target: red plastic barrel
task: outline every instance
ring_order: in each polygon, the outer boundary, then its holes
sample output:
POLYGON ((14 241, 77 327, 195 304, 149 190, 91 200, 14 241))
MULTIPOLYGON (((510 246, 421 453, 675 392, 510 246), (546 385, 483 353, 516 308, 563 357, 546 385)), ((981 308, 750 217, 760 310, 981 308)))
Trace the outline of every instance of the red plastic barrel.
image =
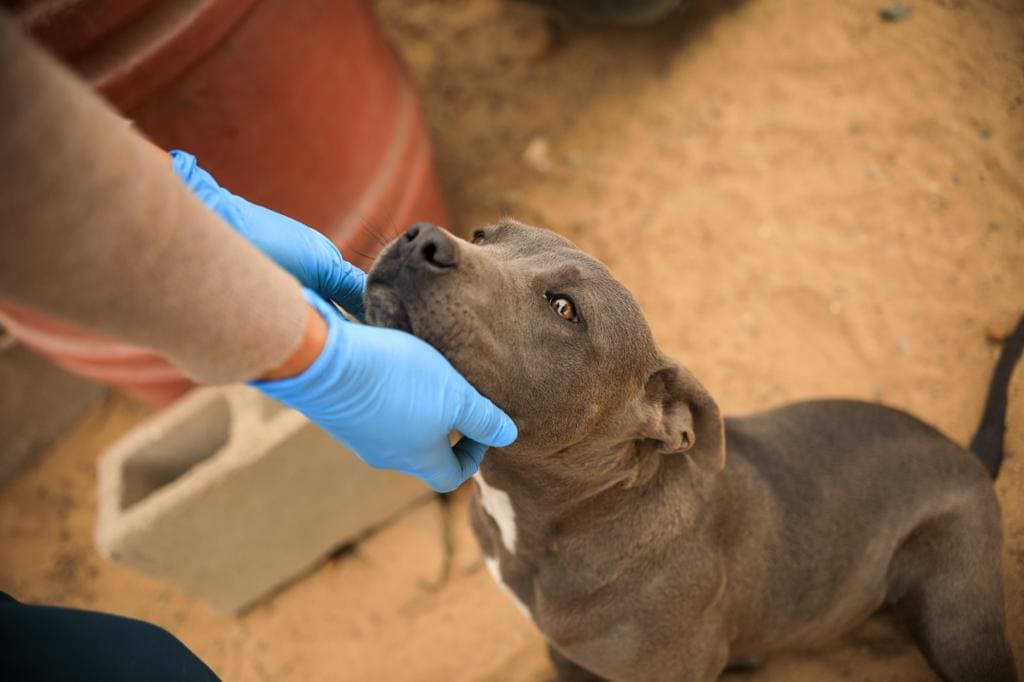
POLYGON ((87 378, 125 391, 151 404, 162 405, 172 401, 193 387, 193 383, 160 357, 142 349, 84 331, 69 323, 42 315, 34 310, 5 301, 0 301, 0 321, 10 334, 26 345, 47 356, 57 364, 72 372, 87 378))
MULTIPOLYGON (((188 149, 226 187, 240 195, 302 221, 332 238, 348 259, 365 268, 386 241, 417 219, 446 224, 447 215, 433 171, 429 140, 414 89, 386 41, 369 7, 361 0, 322 2, 313 0, 38 0, 12 3, 24 27, 64 59, 160 147, 188 149)), ((26 309, 0 301, 0 322, 23 342, 71 370, 156 403, 166 403, 190 387, 182 375, 154 354, 119 344, 26 309)))

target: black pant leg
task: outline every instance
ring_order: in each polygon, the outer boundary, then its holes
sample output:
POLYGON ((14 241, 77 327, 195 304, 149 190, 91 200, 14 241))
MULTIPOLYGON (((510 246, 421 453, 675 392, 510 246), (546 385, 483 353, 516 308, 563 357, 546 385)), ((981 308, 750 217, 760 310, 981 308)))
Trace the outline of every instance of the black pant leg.
POLYGON ((145 680, 155 682, 201 682, 218 681, 217 676, 196 656, 175 637, 163 629, 149 623, 124 617, 82 610, 22 604, 0 591, 0 680, 47 682, 54 680, 71 680, 113 682, 145 680))

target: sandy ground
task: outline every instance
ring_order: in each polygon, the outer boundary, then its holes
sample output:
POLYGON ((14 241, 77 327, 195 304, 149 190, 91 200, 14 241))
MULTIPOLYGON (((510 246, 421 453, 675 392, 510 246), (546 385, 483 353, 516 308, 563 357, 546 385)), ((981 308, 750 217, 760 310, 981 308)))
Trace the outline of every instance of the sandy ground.
MULTIPOLYGON (((910 1, 911 17, 894 23, 880 21, 875 2, 755 0, 709 3, 654 28, 615 30, 551 24, 542 12, 496 0, 377 0, 380 15, 421 85, 437 145, 438 165, 460 230, 507 214, 554 228, 606 262, 638 297, 663 348, 697 373, 727 412, 744 412, 798 398, 841 395, 881 400, 912 410, 964 443, 974 429, 997 346, 986 337, 1013 322, 1024 306, 1024 8, 1015 1, 910 1)), ((424 586, 440 572, 440 508, 429 503, 240 618, 220 616, 177 591, 100 560, 91 547, 96 454, 143 416, 143 409, 117 396, 92 411, 33 467, 0 493, 0 587, 26 600, 103 609, 153 620, 177 634, 227 680, 542 680, 549 674, 540 637, 489 580, 465 521, 466 490, 452 500, 455 550, 452 578, 438 591, 424 586)), ((729 678, 754 682, 913 681, 934 679, 914 649, 893 627, 877 619, 822 651, 775 657, 759 672, 729 678)), ((1008 446, 1019 454, 1008 461, 997 485, 1005 514, 1007 598, 1012 643, 1024 663, 1024 372, 1013 385, 1008 446)))

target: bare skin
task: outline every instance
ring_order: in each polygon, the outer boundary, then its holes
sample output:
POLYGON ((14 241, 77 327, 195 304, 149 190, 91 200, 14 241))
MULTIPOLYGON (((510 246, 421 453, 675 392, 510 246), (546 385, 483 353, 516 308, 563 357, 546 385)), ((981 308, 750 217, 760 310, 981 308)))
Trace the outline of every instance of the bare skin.
MULTIPOLYGON (((366 305, 369 322, 410 331, 436 346, 473 384, 510 414, 520 429, 515 445, 488 453, 481 467, 471 521, 493 572, 548 639, 559 680, 715 680, 727 666, 760 659, 775 650, 813 645, 846 632, 885 604, 901 615, 932 667, 943 680, 1008 682, 1018 679, 1004 627, 1000 516, 989 473, 997 471, 1002 449, 972 454, 909 414, 880 405, 853 401, 818 401, 795 404, 755 415, 723 419, 713 399, 690 373, 659 351, 634 299, 601 265, 555 234, 509 221, 478 230, 470 244, 430 225, 416 225, 384 251, 369 276, 366 305)), ((998 403, 989 412, 1003 422, 998 403)))

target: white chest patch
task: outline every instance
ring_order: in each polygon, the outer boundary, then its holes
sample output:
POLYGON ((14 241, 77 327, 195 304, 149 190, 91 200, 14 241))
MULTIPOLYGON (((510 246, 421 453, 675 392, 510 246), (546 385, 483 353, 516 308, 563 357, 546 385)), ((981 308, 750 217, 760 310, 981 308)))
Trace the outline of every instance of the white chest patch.
POLYGON ((495 581, 502 590, 523 614, 528 620, 533 620, 529 609, 523 604, 512 590, 503 581, 498 561, 496 558, 489 557, 485 559, 485 565, 495 581))
POLYGON ((517 535, 517 531, 515 523, 515 514, 509 496, 506 492, 490 487, 478 471, 473 477, 479 486, 481 493, 481 502, 485 510, 498 526, 503 544, 508 551, 514 554, 517 535))

